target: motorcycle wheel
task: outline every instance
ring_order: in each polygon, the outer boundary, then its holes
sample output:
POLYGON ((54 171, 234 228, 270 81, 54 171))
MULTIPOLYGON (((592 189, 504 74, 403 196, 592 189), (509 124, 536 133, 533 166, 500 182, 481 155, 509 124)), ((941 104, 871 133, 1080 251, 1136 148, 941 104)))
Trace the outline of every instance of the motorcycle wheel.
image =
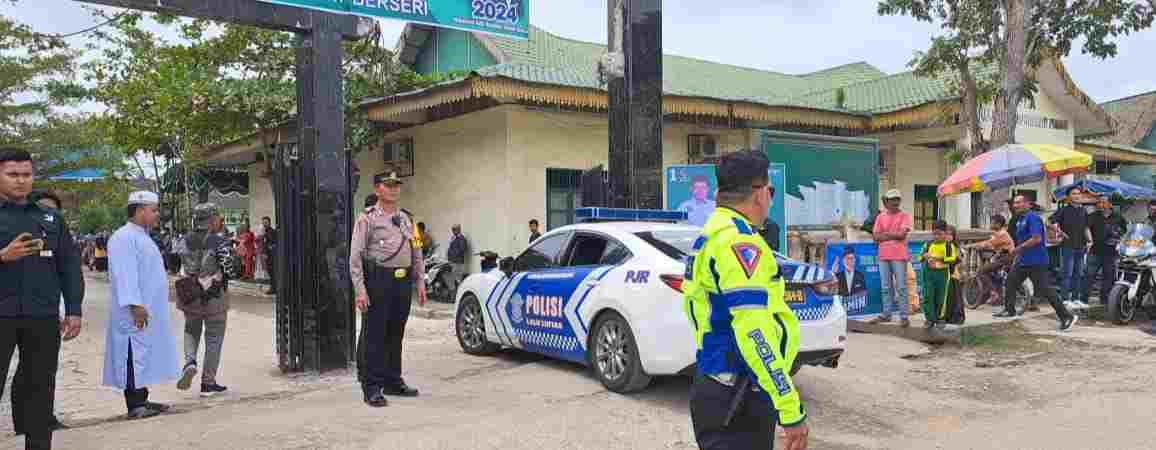
POLYGON ((1114 285, 1108 296, 1107 307, 1107 316, 1109 320, 1117 324, 1126 324, 1130 322, 1135 318, 1137 300, 1128 298, 1128 287, 1123 285, 1114 285))
POLYGON ((443 303, 454 303, 454 293, 450 291, 449 285, 450 286, 447 274, 443 271, 438 277, 433 286, 436 293, 434 297, 433 297, 435 301, 443 303))

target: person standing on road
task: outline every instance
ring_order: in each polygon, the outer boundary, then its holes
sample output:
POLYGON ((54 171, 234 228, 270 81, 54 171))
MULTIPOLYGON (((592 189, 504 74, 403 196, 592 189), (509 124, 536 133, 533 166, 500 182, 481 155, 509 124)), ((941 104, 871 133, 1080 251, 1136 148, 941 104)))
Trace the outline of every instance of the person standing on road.
POLYGON ((1015 259, 1014 266, 1007 279, 1004 291, 1004 310, 993 315, 997 318, 1012 318, 1017 316, 1016 305, 1016 292, 1025 279, 1031 279, 1036 295, 1046 297, 1057 315, 1060 325, 1060 331, 1069 331, 1078 320, 1058 299, 1058 295, 1052 287, 1047 272, 1048 258, 1044 243, 1045 226, 1040 218, 1035 212, 1030 210, 1031 203, 1023 194, 1014 198, 1014 207, 1021 216, 1013 236, 1017 245, 1012 250, 1012 254, 1015 259))
POLYGON ((139 191, 130 194, 127 208, 128 222, 114 233, 109 241, 109 275, 111 286, 111 302, 107 327, 103 379, 103 385, 123 389, 129 419, 137 419, 155 416, 168 410, 170 406, 149 401, 149 390, 146 386, 168 382, 177 378, 178 368, 175 338, 171 331, 169 316, 169 282, 160 251, 148 233, 158 220, 158 196, 153 192, 139 191))
POLYGON ((452 236, 450 246, 447 252, 447 260, 452 264, 453 270, 453 278, 454 286, 449 287, 451 292, 456 293, 458 285, 464 280, 468 272, 466 263, 470 250, 469 242, 462 232, 460 224, 455 224, 452 228, 452 236))
POLYGON ((1088 223, 1092 235, 1091 260, 1084 289, 1084 298, 1090 301, 1091 287, 1096 276, 1100 275, 1100 303, 1106 306, 1108 295, 1116 279, 1117 267, 1117 245, 1128 228, 1124 218, 1118 213, 1114 211, 1111 202, 1107 199, 1100 199, 1096 206, 1098 210, 1088 215, 1088 223))
POLYGON ((528 224, 530 234, 529 235, 528 244, 533 244, 537 239, 541 237, 540 228, 540 222, 536 219, 531 219, 528 224))
POLYGON ((1087 308, 1086 299, 1082 297, 1086 291, 1083 287, 1085 262, 1088 248, 1092 245, 1092 237, 1088 225, 1088 214, 1082 206, 1076 204, 1074 200, 1084 192, 1077 186, 1068 191, 1065 205, 1050 217, 1051 226, 1060 231, 1064 241, 1059 246, 1060 266, 1060 275, 1062 286, 1060 297, 1067 307, 1087 308))
MULTIPOLYGON (((12 412, 13 428, 16 435, 24 435, 22 395, 29 388, 24 384, 29 382, 25 373, 18 371, 13 378, 10 398, 12 406, 12 412)), ((58 212, 61 208, 60 197, 49 191, 32 192, 29 198, 34 200, 44 211, 58 212)), ((70 428, 60 422, 54 413, 54 406, 50 422, 53 431, 70 428)), ((60 301, 60 317, 65 317, 64 303, 60 301)), ((55 376, 50 381, 52 385, 51 389, 55 392, 55 376)), ((74 248, 77 246, 74 240, 74 248)))
POLYGON ((29 199, 34 176, 31 154, 18 149, 0 149, 0 396, 2 396, 13 354, 18 348, 20 357, 13 382, 12 417, 17 433, 25 433, 25 449, 51 449, 54 417, 55 380, 62 337, 66 341, 78 336, 82 328, 81 307, 84 295, 84 286, 79 254, 64 219, 55 211, 45 209, 29 199), (59 307, 63 295, 66 316, 61 320, 59 307))
POLYGON ((873 237, 878 246, 878 264, 881 281, 882 314, 868 322, 873 323, 891 322, 893 309, 898 309, 901 327, 909 326, 908 314, 907 269, 910 259, 907 237, 913 225, 911 216, 900 210, 901 194, 898 189, 890 189, 882 198, 886 210, 877 216, 873 228, 873 237))
POLYGON ((785 283, 772 252, 756 231, 767 215, 771 195, 767 173, 770 162, 761 152, 746 150, 723 155, 717 168, 720 206, 708 218, 688 260, 684 308, 695 335, 697 372, 692 390, 690 405, 693 427, 698 445, 705 450, 740 449, 772 449, 776 423, 785 428, 787 450, 806 449, 808 437, 807 415, 790 373, 799 348, 799 325, 796 317, 784 301, 785 283))
POLYGON ((407 385, 402 377, 402 351, 405 328, 412 304, 412 295, 416 287, 419 304, 424 306, 426 298, 421 247, 417 244, 411 217, 402 212, 399 205, 402 181, 395 173, 375 175, 374 182, 378 203, 360 215, 355 224, 350 246, 350 276, 356 292, 356 307, 364 316, 358 343, 358 367, 365 403, 373 407, 387 407, 386 395, 416 397, 420 391, 407 385))
POLYGON ((201 380, 201 397, 208 397, 227 391, 227 387, 220 385, 217 380, 230 305, 227 293, 230 275, 236 275, 231 242, 222 235, 223 222, 216 205, 212 203, 203 203, 194 208, 195 228, 187 239, 188 252, 184 262, 186 279, 195 280, 202 290, 197 294, 187 295, 177 306, 185 315, 184 340, 185 364, 177 387, 181 390, 188 389, 197 372, 197 358, 202 335, 205 341, 204 364, 201 380))

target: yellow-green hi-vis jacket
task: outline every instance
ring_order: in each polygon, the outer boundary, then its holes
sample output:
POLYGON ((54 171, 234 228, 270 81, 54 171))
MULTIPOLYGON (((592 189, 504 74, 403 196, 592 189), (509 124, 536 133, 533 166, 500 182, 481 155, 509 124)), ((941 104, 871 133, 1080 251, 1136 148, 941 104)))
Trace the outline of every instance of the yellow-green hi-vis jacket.
POLYGON ((799 326, 797 318, 784 301, 785 284, 771 250, 749 221, 741 214, 729 208, 718 207, 710 217, 693 247, 692 255, 688 258, 684 284, 685 308, 696 337, 698 372, 724 382, 747 374, 771 400, 778 412, 780 424, 787 427, 801 424, 807 416, 790 374, 799 346, 799 326))

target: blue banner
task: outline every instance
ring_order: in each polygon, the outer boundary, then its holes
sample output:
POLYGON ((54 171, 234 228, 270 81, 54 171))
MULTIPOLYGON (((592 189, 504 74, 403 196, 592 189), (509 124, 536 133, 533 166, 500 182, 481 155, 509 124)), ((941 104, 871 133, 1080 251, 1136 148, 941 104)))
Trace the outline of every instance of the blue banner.
MULTIPOLYGON (((826 251, 826 267, 840 280, 845 280, 848 273, 852 273, 850 285, 855 287, 840 291, 848 293, 844 297, 844 305, 849 316, 856 317, 879 314, 882 310, 881 280, 877 260, 877 245, 873 242, 855 242, 833 241, 828 243, 826 251), (853 258, 848 258, 845 254, 846 247, 852 249, 853 258), (862 278, 862 283, 854 281, 862 278), (847 268, 853 266, 853 271, 847 268)), ((912 264, 915 275, 915 292, 908 291, 909 296, 913 294, 918 296, 921 288, 923 263, 913 260, 912 264)), ((925 242, 908 242, 911 255, 918 255, 925 242)), ((906 308, 909 303, 908 299, 902 299, 902 306, 906 308)))
POLYGON ((717 190, 717 181, 714 165, 676 165, 667 167, 666 174, 666 209, 686 212, 688 216, 687 223, 700 227, 704 225, 716 206, 715 197, 717 190))

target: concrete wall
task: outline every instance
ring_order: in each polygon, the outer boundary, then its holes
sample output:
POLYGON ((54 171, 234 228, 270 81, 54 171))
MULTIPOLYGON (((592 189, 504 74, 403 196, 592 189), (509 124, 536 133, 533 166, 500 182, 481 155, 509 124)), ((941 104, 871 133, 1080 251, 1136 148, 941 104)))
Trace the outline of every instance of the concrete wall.
MULTIPOLYGON (((510 254, 507 237, 511 231, 507 213, 512 203, 509 193, 512 187, 507 160, 508 134, 508 105, 403 130, 389 135, 386 139, 414 138, 414 176, 405 178, 402 193, 402 206, 412 212, 418 221, 425 222, 439 245, 439 255, 447 249, 452 225, 460 223, 472 244, 471 251, 494 250, 504 255, 510 254)), ((382 171, 384 165, 380 148, 358 154, 357 162, 362 174, 355 198, 355 205, 361 205, 365 196, 372 192, 372 176, 382 171)), ((477 271, 477 257, 471 261, 477 271)))
POLYGON ((273 179, 269 176, 264 176, 266 167, 266 163, 262 161, 254 163, 248 166, 249 197, 249 215, 251 222, 254 227, 261 227, 260 222, 262 217, 268 216, 276 228, 276 218, 273 193, 271 184, 273 179))
POLYGON ((895 182, 894 186, 884 180, 880 182, 880 193, 884 193, 890 189, 899 189, 903 195, 902 209, 910 213, 914 211, 914 193, 916 185, 927 185, 938 186, 946 176, 945 151, 913 146, 898 145, 893 148, 882 151, 890 153, 891 161, 895 161, 896 165, 892 166, 895 182))

